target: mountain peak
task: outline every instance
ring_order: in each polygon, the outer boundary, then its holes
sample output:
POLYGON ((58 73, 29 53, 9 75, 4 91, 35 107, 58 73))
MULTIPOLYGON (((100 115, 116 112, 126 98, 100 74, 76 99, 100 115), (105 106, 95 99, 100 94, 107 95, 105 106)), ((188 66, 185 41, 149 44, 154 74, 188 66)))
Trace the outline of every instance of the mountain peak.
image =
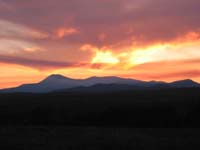
POLYGON ((58 74, 53 74, 49 76, 40 82, 41 83, 51 82, 55 82, 61 80, 71 79, 69 78, 68 78, 62 75, 58 74))
POLYGON ((65 76, 58 74, 53 74, 49 76, 45 79, 51 78, 60 79, 67 78, 65 76))
POLYGON ((193 87, 200 86, 199 83, 196 82, 190 79, 183 79, 185 80, 181 80, 170 83, 171 85, 178 86, 191 87, 193 87))
POLYGON ((196 82, 190 79, 185 79, 181 81, 190 82, 196 82))
POLYGON ((182 82, 187 83, 198 83, 190 79, 182 79, 184 80, 179 80, 171 83, 176 83, 180 82, 179 83, 181 82, 184 83, 182 82))

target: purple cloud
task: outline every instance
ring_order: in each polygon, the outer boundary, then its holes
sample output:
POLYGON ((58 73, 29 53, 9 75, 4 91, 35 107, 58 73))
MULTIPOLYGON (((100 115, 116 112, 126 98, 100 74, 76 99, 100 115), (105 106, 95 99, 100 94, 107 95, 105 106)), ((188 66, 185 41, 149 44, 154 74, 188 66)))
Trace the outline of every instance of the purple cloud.
POLYGON ((1 63, 16 64, 29 67, 34 68, 41 70, 46 70, 66 68, 77 67, 82 67, 88 65, 84 63, 62 62, 58 61, 39 60, 33 59, 31 59, 24 58, 18 57, 8 56, 0 55, 0 61, 1 63))

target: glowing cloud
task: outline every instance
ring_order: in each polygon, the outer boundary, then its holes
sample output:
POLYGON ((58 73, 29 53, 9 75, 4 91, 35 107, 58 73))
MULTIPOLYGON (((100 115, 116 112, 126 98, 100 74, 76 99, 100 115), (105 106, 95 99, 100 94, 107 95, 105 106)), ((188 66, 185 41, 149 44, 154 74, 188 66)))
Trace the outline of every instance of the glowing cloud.
POLYGON ((59 28, 57 31, 57 37, 60 38, 64 38, 65 36, 74 35, 72 34, 77 34, 78 32, 78 30, 74 28, 59 28))
POLYGON ((98 51, 100 52, 97 52, 95 57, 92 59, 92 63, 104 63, 115 64, 119 63, 119 60, 115 57, 114 57, 112 53, 108 51, 104 52, 98 51))
POLYGON ((200 49, 200 45, 198 43, 194 43, 191 45, 183 44, 175 45, 171 44, 167 44, 151 46, 145 49, 143 49, 133 50, 133 51, 129 57, 130 63, 134 65, 141 64, 149 62, 167 61, 182 60, 196 59, 200 59, 200 51, 197 50, 200 49))
POLYGON ((165 45, 160 45, 158 46, 154 46, 146 49, 142 49, 134 50, 133 51, 129 57, 130 57, 129 60, 132 65, 136 65, 145 63, 147 62, 158 61, 162 59, 166 59, 166 60, 168 59, 166 55, 162 55, 163 53, 167 53, 166 50, 167 46, 165 45), (161 56, 162 58, 158 57, 161 56))
POLYGON ((115 56, 112 52, 112 50, 105 47, 101 48, 96 47, 89 44, 86 44, 82 46, 81 49, 81 50, 86 51, 90 51, 94 53, 95 53, 95 57, 94 55, 91 62, 93 64, 97 63, 96 64, 100 63, 105 64, 116 64, 120 62, 120 59, 119 61, 118 56, 115 56))

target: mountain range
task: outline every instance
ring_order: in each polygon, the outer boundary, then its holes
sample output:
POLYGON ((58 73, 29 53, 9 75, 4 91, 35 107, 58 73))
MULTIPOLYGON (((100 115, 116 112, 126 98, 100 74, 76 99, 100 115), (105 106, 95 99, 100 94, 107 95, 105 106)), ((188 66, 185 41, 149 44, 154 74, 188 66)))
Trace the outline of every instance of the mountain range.
POLYGON ((127 90, 142 89, 163 88, 183 88, 200 87, 200 84, 189 79, 176 81, 174 82, 169 83, 157 81, 148 81, 150 82, 132 79, 122 78, 113 76, 101 77, 92 77, 85 79, 74 79, 70 78, 57 74, 53 74, 38 83, 30 84, 25 84, 18 87, 0 90, 1 93, 14 93, 18 92, 29 93, 42 93, 55 92, 76 91, 118 91, 127 90))

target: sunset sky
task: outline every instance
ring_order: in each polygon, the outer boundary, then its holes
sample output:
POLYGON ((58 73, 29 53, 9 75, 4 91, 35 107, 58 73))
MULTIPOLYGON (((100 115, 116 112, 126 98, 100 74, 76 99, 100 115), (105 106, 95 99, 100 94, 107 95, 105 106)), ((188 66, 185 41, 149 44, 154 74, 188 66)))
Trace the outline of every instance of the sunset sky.
POLYGON ((115 76, 145 80, 161 80, 169 82, 171 81, 190 78, 196 81, 200 82, 200 0, 0 0, 0 88, 5 88, 19 85, 25 83, 37 82, 51 74, 60 74, 74 78, 86 78, 92 76, 115 76))

